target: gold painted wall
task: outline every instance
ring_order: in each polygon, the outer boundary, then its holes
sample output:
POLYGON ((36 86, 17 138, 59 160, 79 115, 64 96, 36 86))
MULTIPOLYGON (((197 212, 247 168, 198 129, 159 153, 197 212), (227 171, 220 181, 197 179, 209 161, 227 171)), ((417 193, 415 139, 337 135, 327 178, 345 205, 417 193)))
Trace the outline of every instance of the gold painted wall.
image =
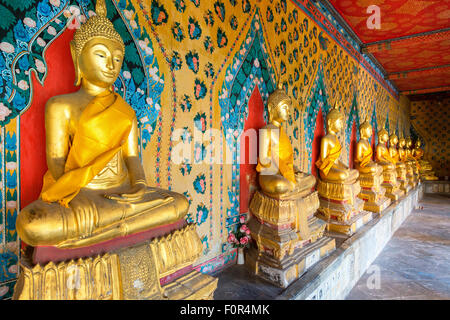
POLYGON ((425 153, 424 158, 430 162, 438 177, 450 176, 450 98, 441 99, 438 98, 434 99, 419 101, 411 101, 411 124, 422 139, 425 153))

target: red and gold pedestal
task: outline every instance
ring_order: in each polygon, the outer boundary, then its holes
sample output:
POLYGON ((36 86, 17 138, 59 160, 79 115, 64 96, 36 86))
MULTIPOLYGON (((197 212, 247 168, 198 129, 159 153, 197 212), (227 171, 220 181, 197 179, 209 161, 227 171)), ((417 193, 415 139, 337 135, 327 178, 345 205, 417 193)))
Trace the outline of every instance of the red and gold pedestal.
POLYGON ((181 221, 181 227, 171 231, 162 236, 151 236, 152 232, 137 234, 112 240, 95 246, 73 249, 60 249, 52 247, 42 248, 28 248, 21 257, 19 278, 15 287, 13 299, 29 300, 153 300, 212 299, 216 288, 218 279, 200 273, 193 269, 193 263, 200 257, 202 250, 202 245, 194 224, 187 224, 181 221), (46 263, 36 263, 36 259, 43 261, 50 257, 54 260, 46 263), (112 249, 98 252, 99 246, 112 249), (71 259, 66 258, 71 255, 75 257, 71 259), (142 242, 142 237, 148 238, 142 242))
POLYGON ((327 222, 327 227, 328 231, 349 236, 356 232, 361 227, 368 222, 372 220, 372 212, 366 211, 364 209, 364 201, 357 196, 362 191, 359 180, 352 184, 345 184, 325 182, 318 178, 318 190, 320 202, 317 216, 327 222))
POLYGON ((373 175, 363 174, 361 172, 358 179, 360 183, 361 190, 358 196, 360 199, 364 200, 364 210, 370 211, 372 212, 381 214, 381 212, 389 206, 391 202, 391 199, 385 196, 386 190, 381 185, 383 180, 382 171, 378 174, 373 175))
POLYGON ((284 288, 298 278, 317 262, 335 249, 335 240, 324 236, 326 224, 315 216, 319 203, 317 191, 312 191, 290 195, 286 197, 276 198, 271 197, 258 190, 254 195, 250 204, 251 217, 248 224, 253 242, 246 252, 246 266, 253 273, 277 286, 284 288))

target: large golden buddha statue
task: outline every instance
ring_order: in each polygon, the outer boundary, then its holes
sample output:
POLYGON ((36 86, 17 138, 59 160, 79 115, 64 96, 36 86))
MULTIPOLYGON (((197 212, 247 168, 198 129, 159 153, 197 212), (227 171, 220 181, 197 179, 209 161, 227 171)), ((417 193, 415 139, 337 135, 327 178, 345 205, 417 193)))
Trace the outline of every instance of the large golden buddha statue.
POLYGON ((320 178, 317 187, 320 198, 320 205, 319 210, 321 218, 328 222, 328 230, 349 235, 355 232, 358 228, 372 219, 372 213, 363 210, 364 201, 357 196, 361 191, 361 186, 358 180, 359 174, 358 170, 349 168, 338 159, 342 149, 337 135, 343 128, 344 121, 342 113, 338 109, 334 108, 328 112, 326 119, 327 134, 321 140, 320 158, 315 163, 319 171, 320 178))
POLYGON ((386 196, 392 200, 397 201, 403 195, 403 191, 400 190, 400 184, 397 180, 396 164, 396 160, 392 158, 386 145, 388 138, 388 133, 385 129, 381 129, 378 133, 378 143, 376 149, 376 154, 375 158, 377 163, 383 168, 383 181, 382 185, 386 190, 386 196))
POLYGON ((421 140, 419 139, 418 138, 415 144, 415 148, 413 150, 413 156, 418 162, 420 167, 419 169, 420 175, 423 180, 438 180, 438 177, 436 176, 434 171, 431 165, 427 160, 423 159, 424 153, 423 149, 421 147, 421 140))
POLYGON ((269 116, 269 123, 259 131, 259 156, 256 170, 260 173, 258 178, 260 189, 255 192, 249 206, 251 217, 248 224, 254 242, 247 252, 246 263, 250 271, 281 287, 286 287, 293 281, 302 275, 311 265, 305 263, 309 253, 316 250, 322 258, 335 249, 335 240, 323 236, 326 226, 325 222, 315 216, 319 203, 318 193, 313 190, 317 179, 312 175, 303 173, 295 167, 291 142, 284 130, 283 125, 288 118, 292 105, 292 100, 280 86, 269 96, 267 105, 269 116))
POLYGON ((137 119, 134 110, 111 88, 121 69, 125 48, 122 39, 106 16, 105 0, 97 0, 96 14, 90 18, 75 33, 70 46, 76 73, 76 85, 82 85, 77 92, 54 97, 48 100, 45 110, 46 154, 48 167, 40 197, 20 212, 16 222, 18 235, 34 252, 21 257, 21 275, 14 292, 16 299, 178 299, 191 295, 195 298, 210 298, 218 281, 193 271, 180 281, 192 289, 179 289, 181 285, 173 282, 163 290, 160 285, 169 282, 165 277, 184 268, 179 276, 191 271, 187 269, 201 255, 202 245, 193 224, 187 224, 184 218, 190 205, 184 195, 148 186, 139 156, 137 119), (64 279, 72 277, 74 268, 81 272, 79 285, 72 287, 64 279))
POLYGON ((181 219, 187 214, 188 202, 183 195, 155 188, 148 187, 139 155, 137 119, 133 109, 116 93, 111 88, 120 72, 124 55, 124 44, 120 36, 114 29, 111 23, 100 11, 97 15, 91 18, 76 32, 70 45, 76 73, 76 85, 81 84, 80 90, 74 93, 54 97, 48 100, 45 110, 46 150, 48 170, 44 177, 44 183, 40 198, 22 210, 17 219, 17 230, 21 239, 31 246, 55 246, 64 248, 83 246, 134 233, 181 219))
POLYGON ((405 196, 411 189, 411 187, 408 182, 407 176, 407 168, 405 164, 400 157, 399 149, 396 148, 399 142, 397 135, 391 134, 389 138, 389 154, 391 158, 395 161, 397 174, 397 179, 400 183, 400 189, 404 192, 405 196))
POLYGON ((390 203, 390 199, 385 197, 386 190, 381 185, 383 181, 383 175, 382 177, 383 168, 372 160, 373 152, 369 139, 372 135, 373 130, 371 125, 367 120, 360 125, 360 139, 357 144, 354 161, 355 163, 355 167, 359 172, 359 181, 362 189, 358 196, 365 201, 364 205, 364 209, 372 212, 381 213, 390 203))

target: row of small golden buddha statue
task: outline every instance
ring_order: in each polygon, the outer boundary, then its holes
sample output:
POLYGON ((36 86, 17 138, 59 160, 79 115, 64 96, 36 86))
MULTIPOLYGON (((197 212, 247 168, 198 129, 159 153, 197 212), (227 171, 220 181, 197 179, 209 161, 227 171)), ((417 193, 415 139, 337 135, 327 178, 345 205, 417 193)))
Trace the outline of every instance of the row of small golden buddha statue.
MULTIPOLYGON (((96 15, 91 17, 75 33, 70 46, 75 68, 77 92, 51 98, 46 105, 45 114, 47 170, 40 198, 20 211, 16 223, 18 235, 26 245, 21 257, 19 278, 14 291, 14 299, 212 299, 218 280, 195 271, 192 266, 201 255, 202 245, 194 225, 185 222, 189 206, 187 199, 179 193, 148 186, 139 156, 137 119, 133 109, 110 88, 119 75, 125 51, 123 40, 107 18, 104 0, 97 0, 96 15)), ((379 135, 380 143, 377 149, 377 164, 371 160, 372 152, 367 139, 373 131, 367 122, 361 126, 361 140, 357 146, 356 170, 350 169, 338 160, 341 150, 336 134, 343 129, 343 115, 335 108, 327 114, 327 135, 322 139, 320 157, 316 164, 321 171, 316 192, 316 177, 299 171, 293 164, 293 149, 282 125, 287 119, 293 103, 281 88, 270 94, 268 102, 270 121, 261 137, 261 154, 258 165, 260 190, 253 197, 250 206, 252 217, 248 223, 256 246, 248 252, 248 262, 256 273, 264 274, 276 284, 285 286, 299 276, 312 264, 335 248, 335 240, 324 236, 325 229, 349 235, 372 216, 362 208, 378 212, 390 204, 383 195, 397 201, 402 191, 406 192, 417 183, 417 163, 424 153, 418 148, 413 151, 402 147, 396 151, 397 138, 392 136, 389 152, 385 146, 388 134, 382 130, 379 135), (313 258, 306 253, 317 252, 313 258)), ((430 166, 422 160, 419 164, 424 177, 432 177, 430 166)))
POLYGON ((260 135, 260 156, 257 167, 260 189, 256 191, 250 202, 251 219, 248 223, 254 243, 247 252, 246 264, 252 272, 281 287, 285 287, 304 273, 311 265, 327 255, 335 249, 335 240, 329 236, 348 236, 372 219, 374 213, 380 214, 389 206, 392 201, 396 201, 416 187, 420 177, 425 180, 436 179, 430 165, 424 160, 419 140, 413 150, 411 138, 398 140, 395 134, 390 136, 390 149, 387 148, 388 133, 383 128, 378 134, 379 141, 374 162, 372 148, 368 139, 372 136, 372 126, 366 120, 360 127, 360 140, 357 144, 354 159, 356 169, 351 169, 339 160, 342 149, 337 134, 343 129, 344 119, 342 113, 336 108, 331 109, 326 118, 327 133, 321 140, 320 155, 315 164, 319 170, 319 177, 300 172, 293 164, 293 150, 290 141, 283 128, 283 122, 287 121, 292 102, 283 89, 279 88, 268 97, 269 124, 264 127, 260 135))

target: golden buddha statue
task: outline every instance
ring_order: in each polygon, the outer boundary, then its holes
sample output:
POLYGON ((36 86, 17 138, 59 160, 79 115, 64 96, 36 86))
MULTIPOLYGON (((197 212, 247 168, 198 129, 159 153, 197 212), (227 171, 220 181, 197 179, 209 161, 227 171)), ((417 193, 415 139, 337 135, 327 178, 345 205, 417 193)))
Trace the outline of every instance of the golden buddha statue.
POLYGON ((355 167, 359 172, 359 181, 362 189, 358 196, 365 201, 364 205, 364 209, 373 212, 380 213, 390 204, 390 200, 385 196, 386 190, 381 185, 383 181, 382 173, 384 169, 372 160, 373 152, 369 139, 372 135, 373 130, 371 125, 367 120, 360 125, 360 139, 357 144, 354 161, 355 163, 355 167))
POLYGON ((375 158, 377 163, 383 168, 383 181, 382 185, 386 190, 386 196, 392 200, 397 201, 403 195, 403 191, 400 190, 400 183, 397 181, 396 162, 391 156, 387 147, 386 146, 388 139, 388 133, 385 129, 381 129, 378 133, 378 143, 376 149, 376 154, 375 158))
POLYGON ((414 172, 413 164, 408 154, 408 149, 406 143, 406 139, 404 138, 400 138, 399 141, 399 149, 398 149, 400 160, 405 163, 406 169, 406 177, 408 182, 411 187, 411 188, 415 188, 417 183, 414 172))
POLYGON ((413 143, 411 137, 407 137, 406 140, 406 153, 410 163, 413 169, 414 176, 417 183, 420 181, 420 175, 419 171, 420 167, 419 163, 413 155, 413 150, 414 148, 413 143))
POLYGON ((370 143, 368 139, 372 136, 372 126, 367 120, 360 125, 360 139, 356 145, 355 160, 354 158, 355 167, 359 172, 361 174, 377 175, 382 173, 382 168, 376 163, 372 159, 373 155, 373 151, 370 143))
POLYGON ((281 287, 286 287, 305 272, 309 266, 304 263, 309 252, 320 248, 320 256, 324 257, 335 248, 335 240, 323 236, 327 224, 315 216, 319 203, 318 193, 314 189, 316 178, 312 175, 300 172, 294 164, 293 149, 289 139, 283 128, 283 124, 288 118, 292 105, 292 101, 281 86, 269 95, 267 105, 269 116, 269 123, 259 131, 259 156, 256 170, 260 173, 258 178, 260 189, 255 191, 249 206, 251 217, 248 224, 254 242, 247 252, 246 264, 252 272, 281 287))
MULTIPOLYGON (((75 33, 70 45, 76 76, 76 85, 81 85, 77 92, 54 97, 48 100, 45 110, 47 172, 45 176, 40 198, 26 207, 19 213, 16 224, 19 237, 35 251, 32 255, 24 254, 21 263, 21 275, 14 293, 16 299, 163 299, 160 281, 166 276, 190 265, 201 255, 202 246, 193 224, 187 226, 184 218, 188 211, 189 202, 182 194, 148 186, 139 156, 138 125, 134 110, 116 93, 112 91, 112 86, 120 72, 125 52, 123 40, 106 16, 106 6, 104 0, 97 0, 96 15, 92 16, 75 33), (90 283, 81 283, 78 288, 71 288, 63 280, 70 276, 74 266, 79 267, 90 283), (36 254, 48 249, 52 256, 48 263, 36 262, 36 254), (135 281, 140 281, 142 288, 138 290, 132 286, 135 281), (178 243, 183 243, 184 248, 179 247, 178 243)), ((189 278, 193 289, 197 280, 201 289, 207 281, 210 295, 217 285, 217 279, 207 279, 198 273, 190 273, 189 278)), ((170 290, 166 289, 166 295, 176 295, 173 283, 170 290)), ((186 294, 194 294, 196 289, 190 290, 183 289, 186 294)))
POLYGON ((89 245, 117 237, 131 234, 182 219, 188 212, 188 201, 183 195, 160 189, 148 187, 139 155, 137 118, 134 111, 111 87, 119 75, 124 55, 124 43, 102 11, 87 21, 75 34, 70 46, 76 72, 76 85, 82 84, 77 92, 54 97, 48 100, 45 110, 46 150, 48 170, 44 177, 44 183, 40 198, 22 210, 17 219, 17 231, 22 240, 32 246, 54 246, 64 248, 70 248, 89 245))
POLYGON ((435 173, 430 163, 424 159, 423 160, 424 153, 423 149, 421 147, 421 140, 419 139, 418 138, 415 144, 415 148, 413 150, 413 156, 418 162, 420 167, 419 169, 420 175, 423 180, 438 180, 438 177, 436 177, 435 173))
POLYGON ((361 190, 361 186, 358 180, 359 174, 358 170, 349 168, 338 159, 342 149, 337 135, 343 128, 344 119, 342 114, 338 109, 334 108, 328 112, 326 119, 327 134, 321 140, 320 158, 316 162, 320 177, 317 187, 320 198, 319 217, 328 222, 328 230, 351 235, 358 228, 372 219, 372 213, 363 210, 364 205, 364 201, 357 196, 361 190))
POLYGON ((321 141, 320 158, 316 161, 316 165, 320 172, 320 177, 323 181, 335 183, 352 184, 355 182, 359 175, 358 170, 350 169, 338 159, 342 149, 337 135, 343 128, 344 123, 343 120, 343 115, 335 107, 327 114, 326 121, 327 135, 324 136, 321 141))
POLYGON ((397 179, 400 183, 400 189, 406 194, 411 190, 411 186, 409 184, 407 177, 407 168, 405 164, 400 157, 400 152, 397 148, 399 141, 398 137, 393 133, 389 138, 389 153, 392 159, 395 161, 397 174, 397 179))
POLYGON ((289 114, 292 107, 292 101, 282 88, 278 88, 269 96, 267 105, 269 116, 269 124, 264 127, 260 130, 259 141, 259 145, 260 149, 258 163, 256 169, 259 174, 258 180, 262 190, 267 194, 273 197, 285 197, 291 194, 309 192, 315 186, 316 180, 314 176, 300 172, 294 164, 293 153, 293 149, 288 136, 283 128, 283 123, 288 120, 289 114))

